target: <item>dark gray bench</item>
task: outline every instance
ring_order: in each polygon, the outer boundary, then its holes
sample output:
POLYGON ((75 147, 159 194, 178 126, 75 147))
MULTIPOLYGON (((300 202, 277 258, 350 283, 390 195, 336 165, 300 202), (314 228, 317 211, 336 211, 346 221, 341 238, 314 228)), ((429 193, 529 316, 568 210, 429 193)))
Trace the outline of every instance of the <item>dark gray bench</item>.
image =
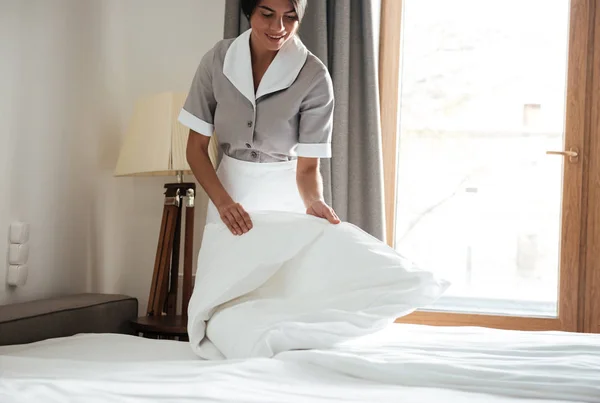
POLYGON ((138 316, 138 299, 125 295, 85 293, 5 305, 0 305, 0 345, 24 344, 52 338, 71 336, 80 333, 107 333, 134 334, 129 322, 138 316))

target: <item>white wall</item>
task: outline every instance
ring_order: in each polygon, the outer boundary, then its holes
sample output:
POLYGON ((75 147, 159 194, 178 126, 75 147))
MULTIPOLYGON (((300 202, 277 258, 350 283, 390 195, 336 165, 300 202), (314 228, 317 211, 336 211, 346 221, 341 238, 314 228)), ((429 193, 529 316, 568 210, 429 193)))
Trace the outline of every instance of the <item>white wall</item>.
POLYGON ((2 258, 0 265, 0 302, 19 301, 84 290, 87 276, 85 243, 86 231, 85 213, 89 197, 85 194, 91 175, 86 162, 86 142, 94 133, 82 118, 87 95, 81 91, 92 78, 90 51, 95 46, 95 7, 93 2, 28 0, 16 1, 3 1, 1 11, 4 43, 0 50, 3 70, 0 74, 6 85, 0 96, 3 121, 0 131, 0 139, 2 146, 3 171, 0 189, 2 196, 0 200, 2 243, 2 258), (5 286, 7 234, 8 224, 15 220, 22 220, 31 224, 30 255, 29 261, 30 273, 27 285, 21 289, 12 290, 5 286))
MULTIPOLYGON (((81 291, 119 292, 140 298, 140 311, 145 308, 156 248, 162 210, 163 185, 168 178, 113 178, 112 174, 118 155, 121 138, 136 98, 142 95, 165 90, 186 91, 202 54, 222 36, 224 1, 200 0, 2 0, 0 6, 0 167, 0 232, 4 250, 0 262, 0 282, 6 278, 5 245, 8 224, 14 220, 26 220, 31 226, 30 276, 24 288, 11 289, 0 284, 0 304, 81 291)), ((201 235, 203 197, 199 197, 196 225, 196 254, 201 235)))
MULTIPOLYGON (((11 185, 11 177, 10 173, 11 165, 12 132, 13 116, 12 110, 15 78, 18 58, 18 43, 12 39, 16 36, 18 24, 18 9, 16 1, 0 2, 0 60, 3 60, 0 64, 0 243, 3 251, 7 242, 7 228, 9 224, 10 216, 9 212, 11 199, 10 195, 11 185)), ((6 277, 6 260, 3 253, 0 257, 0 282, 6 277)), ((4 285, 0 283, 0 304, 5 297, 4 285)))

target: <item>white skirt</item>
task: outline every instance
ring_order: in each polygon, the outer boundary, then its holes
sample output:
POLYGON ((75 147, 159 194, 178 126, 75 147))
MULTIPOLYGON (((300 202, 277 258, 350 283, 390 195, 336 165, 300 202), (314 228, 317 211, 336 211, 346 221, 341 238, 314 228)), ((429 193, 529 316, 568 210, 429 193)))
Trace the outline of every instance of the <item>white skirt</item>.
MULTIPOLYGON (((217 175, 225 188, 235 202, 239 203, 249 213, 256 211, 280 211, 306 213, 306 209, 299 193, 296 180, 297 161, 295 160, 285 162, 257 163, 238 160, 224 154, 217 171, 217 175)), ((209 200, 206 223, 221 223, 221 218, 213 203, 209 200)))

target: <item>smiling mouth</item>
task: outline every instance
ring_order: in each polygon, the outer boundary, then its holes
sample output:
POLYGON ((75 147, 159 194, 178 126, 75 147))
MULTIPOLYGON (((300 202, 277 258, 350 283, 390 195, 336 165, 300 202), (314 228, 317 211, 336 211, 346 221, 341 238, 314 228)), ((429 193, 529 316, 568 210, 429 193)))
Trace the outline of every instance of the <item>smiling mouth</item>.
POLYGON ((285 35, 275 36, 267 34, 266 34, 268 38, 275 40, 279 40, 285 37, 285 35))

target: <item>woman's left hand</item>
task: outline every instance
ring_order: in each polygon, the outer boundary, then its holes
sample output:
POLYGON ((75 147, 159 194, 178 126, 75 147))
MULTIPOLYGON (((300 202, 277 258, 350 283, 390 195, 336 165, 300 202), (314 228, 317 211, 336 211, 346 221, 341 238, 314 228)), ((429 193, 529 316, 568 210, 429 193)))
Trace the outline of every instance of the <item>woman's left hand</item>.
POLYGON ((311 205, 307 210, 307 214, 315 216, 320 218, 327 219, 330 223, 334 224, 338 224, 341 222, 332 208, 327 205, 324 201, 318 200, 311 204, 311 205))

